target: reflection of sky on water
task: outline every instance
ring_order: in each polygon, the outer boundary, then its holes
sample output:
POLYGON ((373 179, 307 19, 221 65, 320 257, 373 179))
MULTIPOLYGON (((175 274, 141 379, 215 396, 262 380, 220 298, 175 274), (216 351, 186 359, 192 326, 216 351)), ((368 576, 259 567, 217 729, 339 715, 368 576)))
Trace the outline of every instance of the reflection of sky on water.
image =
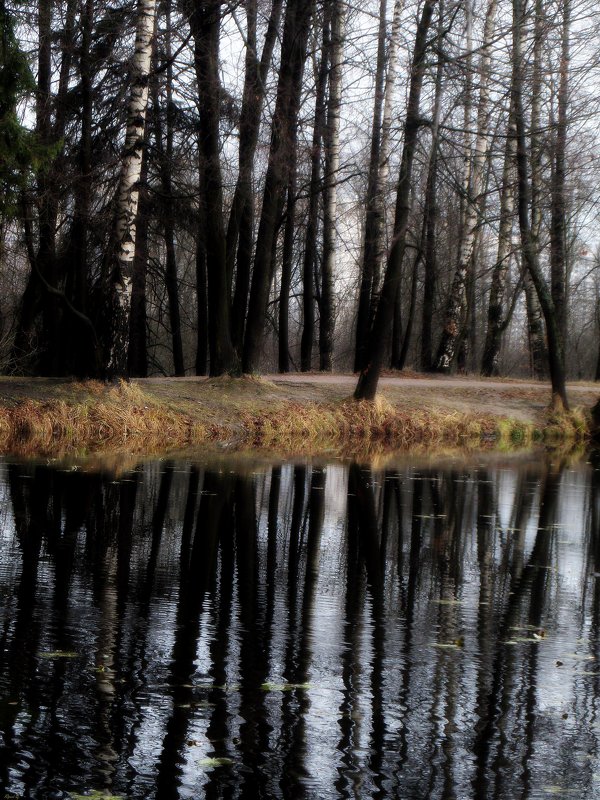
POLYGON ((4 466, 0 488, 0 730, 0 782, 18 795, 61 798, 85 790, 107 790, 124 797, 369 797, 494 797, 595 796, 598 786, 600 587, 599 477, 585 464, 562 468, 524 459, 517 462, 406 466, 373 473, 335 463, 325 469, 288 465, 251 474, 159 463, 138 470, 123 481, 30 466, 4 466))

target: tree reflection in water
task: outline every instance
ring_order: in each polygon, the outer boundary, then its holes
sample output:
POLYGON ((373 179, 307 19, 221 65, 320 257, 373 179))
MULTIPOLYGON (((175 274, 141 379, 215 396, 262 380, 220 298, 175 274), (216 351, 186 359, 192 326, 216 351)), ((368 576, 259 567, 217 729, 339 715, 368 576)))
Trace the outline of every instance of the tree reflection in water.
POLYGON ((58 798, 97 791, 129 798, 534 797, 548 792, 590 798, 597 795, 600 676, 600 474, 594 457, 592 463, 567 466, 531 460, 407 467, 378 472, 358 466, 285 464, 258 471, 175 462, 150 463, 121 477, 23 464, 5 464, 2 474, 0 681, 0 786, 19 797, 58 798))

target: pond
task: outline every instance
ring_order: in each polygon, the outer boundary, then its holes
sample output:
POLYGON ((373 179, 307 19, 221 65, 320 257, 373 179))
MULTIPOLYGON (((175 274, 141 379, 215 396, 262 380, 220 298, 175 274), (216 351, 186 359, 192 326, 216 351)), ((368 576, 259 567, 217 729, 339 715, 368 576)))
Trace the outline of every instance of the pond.
POLYGON ((286 463, 265 467, 233 462, 157 461, 115 474, 78 467, 4 462, 0 470, 0 783, 6 797, 46 798, 111 797, 128 798, 489 798, 598 797, 600 793, 600 471, 593 457, 572 464, 540 455, 404 461, 380 470, 347 463, 286 463))

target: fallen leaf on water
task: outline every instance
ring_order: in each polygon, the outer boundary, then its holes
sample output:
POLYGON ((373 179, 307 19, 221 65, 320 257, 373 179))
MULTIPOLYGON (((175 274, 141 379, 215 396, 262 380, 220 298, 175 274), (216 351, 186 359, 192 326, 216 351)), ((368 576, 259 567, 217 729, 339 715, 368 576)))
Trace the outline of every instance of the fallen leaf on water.
POLYGON ((456 599, 441 599, 437 600, 432 601, 436 603, 439 605, 461 605, 465 602, 464 601, 456 599))
POLYGON ((74 658, 79 657, 79 653, 67 651, 52 651, 48 652, 38 652, 38 657, 48 659, 74 658))
POLYGON ((70 800, 125 800, 121 795, 113 795, 100 790, 91 790, 91 791, 83 794, 69 793, 70 800))
POLYGON ((208 758, 203 759, 199 762, 199 766, 205 769, 212 769, 217 767, 230 765, 234 763, 232 759, 226 757, 222 757, 212 758, 208 757, 208 758))
POLYGON ((291 691, 296 689, 303 690, 307 690, 312 688, 310 683, 283 683, 281 684, 266 682, 261 685, 261 689, 264 691, 275 692, 280 692, 291 691))
POLYGON ((511 645, 525 643, 531 644, 533 643, 538 644, 542 641, 544 637, 534 634, 530 637, 526 636, 518 636, 504 642, 505 644, 509 644, 511 645))

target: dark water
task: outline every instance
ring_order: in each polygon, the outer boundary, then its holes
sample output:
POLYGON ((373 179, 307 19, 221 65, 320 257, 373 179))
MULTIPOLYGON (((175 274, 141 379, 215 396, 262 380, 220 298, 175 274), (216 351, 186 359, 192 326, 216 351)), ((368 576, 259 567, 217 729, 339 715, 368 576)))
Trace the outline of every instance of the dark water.
POLYGON ((254 472, 160 461, 118 477, 40 466, 4 464, 0 480, 0 797, 60 798, 109 795, 124 798, 512 798, 600 796, 600 473, 589 464, 548 464, 542 459, 413 467, 378 472, 336 464, 321 467, 287 465, 254 472))

